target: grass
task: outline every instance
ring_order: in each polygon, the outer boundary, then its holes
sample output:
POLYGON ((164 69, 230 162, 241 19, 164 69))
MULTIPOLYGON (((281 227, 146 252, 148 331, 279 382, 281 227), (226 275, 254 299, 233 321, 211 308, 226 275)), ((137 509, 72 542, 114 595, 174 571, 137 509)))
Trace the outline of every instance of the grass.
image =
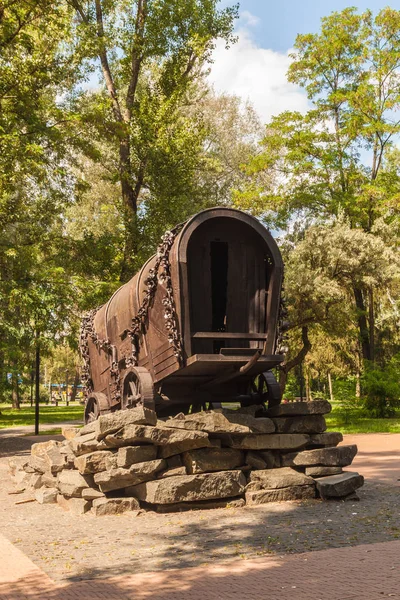
POLYGON ((400 411, 397 411, 397 415, 392 418, 372 418, 366 417, 360 409, 347 409, 333 403, 332 413, 326 415, 327 431, 339 431, 346 434, 361 433, 400 433, 400 411))
MULTIPOLYGON (((40 405, 39 414, 39 421, 40 425, 51 423, 58 423, 68 421, 78 420, 82 421, 83 417, 83 407, 78 402, 68 406, 63 405, 57 406, 40 405)), ((0 404, 0 428, 17 427, 27 425, 34 425, 35 419, 35 408, 28 405, 21 405, 21 409, 12 409, 9 404, 0 404)))

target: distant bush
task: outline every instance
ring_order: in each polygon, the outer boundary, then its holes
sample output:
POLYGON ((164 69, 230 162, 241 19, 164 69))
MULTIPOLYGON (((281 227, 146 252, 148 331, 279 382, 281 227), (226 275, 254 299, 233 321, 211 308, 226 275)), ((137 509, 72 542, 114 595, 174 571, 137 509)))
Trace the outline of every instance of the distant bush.
POLYGON ((395 415, 395 409, 400 406, 400 355, 395 355, 385 366, 381 367, 372 364, 368 364, 362 377, 362 386, 364 401, 364 407, 370 416, 379 418, 392 417, 395 415))

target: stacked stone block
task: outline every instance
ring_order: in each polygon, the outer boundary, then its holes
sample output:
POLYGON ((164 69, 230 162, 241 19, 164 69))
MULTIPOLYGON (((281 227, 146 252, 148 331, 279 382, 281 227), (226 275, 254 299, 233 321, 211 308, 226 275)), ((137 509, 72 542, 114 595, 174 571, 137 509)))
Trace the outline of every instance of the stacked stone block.
POLYGON ((343 468, 350 465, 357 451, 356 446, 337 446, 343 440, 340 433, 326 431, 325 414, 331 410, 330 404, 323 400, 282 404, 264 412, 255 406, 236 410, 220 409, 160 420, 154 412, 142 407, 108 414, 82 428, 67 428, 63 430, 65 441, 51 441, 32 445, 30 460, 21 463, 12 458, 10 468, 17 485, 30 489, 39 503, 57 503, 65 509, 80 515, 91 510, 95 515, 114 514, 144 508, 164 512, 194 508, 253 505, 286 500, 345 498, 363 485, 363 477, 357 473, 343 472, 343 468))

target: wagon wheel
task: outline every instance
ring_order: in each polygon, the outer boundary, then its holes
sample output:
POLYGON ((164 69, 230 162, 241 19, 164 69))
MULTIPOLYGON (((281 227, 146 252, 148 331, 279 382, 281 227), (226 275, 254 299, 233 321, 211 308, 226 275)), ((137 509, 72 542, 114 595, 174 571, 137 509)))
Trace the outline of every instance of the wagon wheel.
POLYGON ((109 408, 109 404, 106 396, 102 393, 91 393, 88 397, 85 403, 84 418, 86 424, 97 420, 98 417, 103 413, 108 412, 109 408))
POLYGON ((151 375, 147 369, 138 365, 137 367, 133 367, 128 371, 123 380, 121 409, 126 409, 138 406, 143 406, 155 411, 154 387, 151 375))
POLYGON ((256 393, 263 404, 268 403, 268 409, 278 405, 281 403, 282 395, 279 383, 277 381, 274 375, 271 371, 267 371, 257 376, 253 381, 251 385, 253 393, 256 393))

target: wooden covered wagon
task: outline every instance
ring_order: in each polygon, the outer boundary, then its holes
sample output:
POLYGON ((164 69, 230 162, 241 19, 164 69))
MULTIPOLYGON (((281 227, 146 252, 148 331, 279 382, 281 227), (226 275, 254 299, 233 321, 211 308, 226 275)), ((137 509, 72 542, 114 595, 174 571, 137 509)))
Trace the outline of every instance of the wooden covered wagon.
POLYGON ((85 420, 91 421, 103 413, 140 404, 155 409, 160 416, 192 411, 224 402, 239 402, 243 405, 268 402, 272 405, 281 401, 279 386, 270 370, 284 359, 277 349, 277 336, 283 268, 280 252, 270 233, 258 220, 238 210, 225 208, 213 208, 199 213, 182 225, 166 233, 157 252, 130 281, 117 290, 105 305, 85 317, 82 327, 80 345, 84 360, 83 379, 86 385, 85 420))

